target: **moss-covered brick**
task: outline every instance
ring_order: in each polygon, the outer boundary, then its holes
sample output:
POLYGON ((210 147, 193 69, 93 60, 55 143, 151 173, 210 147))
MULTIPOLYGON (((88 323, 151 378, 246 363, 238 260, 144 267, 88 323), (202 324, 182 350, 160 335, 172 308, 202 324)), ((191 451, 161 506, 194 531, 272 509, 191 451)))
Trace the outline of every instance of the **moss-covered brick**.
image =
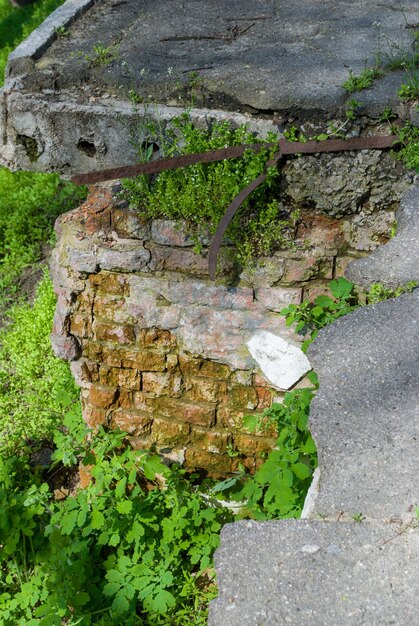
POLYGON ((159 417, 155 417, 153 423, 151 434, 151 439, 156 443, 175 443, 178 445, 186 444, 189 439, 190 429, 190 425, 184 422, 180 422, 159 417))
POLYGON ((232 464, 232 459, 227 455, 214 454, 210 452, 196 448, 190 448, 188 447, 185 452, 185 467, 189 469, 200 470, 204 470, 210 477, 219 478, 225 478, 226 474, 230 473, 232 464))
POLYGON ((184 354, 180 354, 178 358, 179 362, 179 367, 182 374, 199 374, 202 363, 202 359, 192 357, 184 354))
POLYGON ((70 319, 70 333, 75 336, 79 338, 86 338, 91 336, 92 327, 91 322, 91 318, 80 314, 73 314, 70 319))
POLYGON ((94 361, 101 362, 103 361, 103 348, 101 344, 93 341, 89 340, 83 343, 83 356, 94 361))
POLYGON ((180 397, 182 394, 182 379, 179 375, 175 375, 167 372, 144 372, 142 376, 142 390, 155 396, 162 395, 169 395, 172 397, 180 397))
POLYGON ((129 296, 130 290, 128 279, 128 276, 123 274, 105 271, 102 271, 97 274, 90 274, 89 279, 90 285, 94 288, 100 291, 111 294, 125 296, 129 296))
POLYGON ((234 448, 242 454, 249 455, 249 454, 254 455, 270 452, 274 448, 276 441, 274 438, 260 437, 250 435, 243 433, 235 433, 234 438, 234 448))
POLYGON ((112 413, 111 427, 120 429, 130 434, 137 436, 150 435, 153 420, 151 415, 148 413, 136 410, 127 410, 121 408, 112 413))
POLYGON ((119 391, 118 403, 120 407, 125 409, 138 408, 142 407, 135 407, 134 400, 134 396, 136 392, 132 390, 121 388, 119 391))
POLYGON ((167 371, 173 371, 178 369, 178 364, 179 366, 178 360, 178 356, 175 354, 168 354, 166 358, 166 365, 167 371))
POLYGON ((120 387, 135 390, 141 390, 141 373, 134 369, 124 369, 113 367, 100 366, 99 377, 101 385, 111 387, 120 387))
POLYGON ((215 423, 215 415, 216 405, 213 403, 193 403, 185 401, 182 399, 167 398, 163 397, 161 398, 156 398, 153 404, 157 411, 164 417, 171 417, 180 421, 188 422, 194 424, 210 427, 215 423))
POLYGON ((243 409, 250 410, 255 409, 258 405, 259 400, 258 395, 256 391, 253 387, 242 385, 236 385, 230 388, 228 399, 228 402, 231 407, 235 409, 243 409))
POLYGON ((188 376, 184 378, 185 393, 183 397, 188 400, 200 402, 218 402, 226 399, 227 393, 227 382, 223 380, 212 379, 201 377, 188 376))
POLYGON ((147 351, 139 351, 135 361, 135 365, 139 370, 144 371, 156 371, 161 372, 165 371, 166 367, 166 360, 165 355, 159 352, 149 350, 147 351))
POLYGON ((132 325, 136 323, 136 319, 128 313, 127 307, 125 305, 125 298, 119 296, 104 294, 97 294, 93 303, 93 313, 96 319, 98 318, 102 321, 108 321, 120 324, 130 324, 132 325))
POLYGON ((122 345, 133 344, 135 341, 135 336, 134 327, 126 325, 110 324, 103 322, 95 321, 93 326, 94 338, 99 341, 112 342, 122 345))
POLYGON ((140 346, 146 348, 171 349, 176 347, 176 338, 169 331, 160 329, 155 327, 139 329, 137 341, 140 346))
POLYGON ((110 407, 114 404, 117 393, 117 389, 115 388, 102 387, 97 385, 91 385, 89 391, 89 402, 92 406, 101 408, 106 409, 110 407))
POLYGON ((218 432, 214 430, 210 430, 197 426, 193 426, 191 433, 191 445, 196 448, 208 451, 214 454, 221 454, 226 453, 228 441, 230 436, 228 432, 218 432))
POLYGON ((223 379, 227 380, 231 374, 231 370, 227 365, 223 365, 210 360, 204 360, 200 368, 200 376, 211 378, 223 379))

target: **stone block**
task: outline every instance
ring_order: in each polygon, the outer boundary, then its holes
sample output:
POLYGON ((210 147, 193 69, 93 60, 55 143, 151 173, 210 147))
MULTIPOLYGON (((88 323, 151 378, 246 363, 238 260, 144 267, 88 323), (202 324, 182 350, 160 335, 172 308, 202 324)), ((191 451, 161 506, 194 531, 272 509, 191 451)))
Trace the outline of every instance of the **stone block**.
POLYGON ((97 274, 93 274, 89 276, 90 285, 100 291, 114 295, 129 296, 130 290, 128 279, 128 277, 122 274, 108 272, 106 271, 102 271, 97 274))
MULTIPOLYGON (((155 244, 148 246, 151 253, 151 260, 149 264, 150 271, 168 271, 184 273, 192 276, 201 277, 208 277, 208 258, 194 252, 190 249, 182 248, 184 249, 166 247, 155 244)), ((234 261, 230 260, 226 255, 221 252, 218 257, 217 270, 217 276, 225 276, 228 274, 234 273, 235 265, 234 261)))
POLYGON ((261 257, 256 260, 253 266, 243 271, 240 276, 240 280, 256 287, 264 287, 266 288, 276 284, 282 279, 285 269, 285 261, 279 255, 275 255, 272 257, 261 257))
POLYGON ((167 371, 171 371, 170 372, 174 371, 178 369, 178 356, 175 354, 168 354, 166 358, 166 365, 167 371))
POLYGON ((99 369, 99 379, 101 385, 111 387, 121 387, 134 390, 141 390, 141 375, 137 370, 129 369, 121 369, 117 367, 108 367, 101 365, 99 369))
POLYGON ((257 302, 259 302, 261 306, 272 311, 279 312, 282 308, 286 307, 290 304, 300 304, 302 296, 302 288, 269 287, 271 288, 260 287, 255 290, 255 298, 257 302))
POLYGON ((191 445, 196 448, 215 454, 224 454, 227 450, 227 446, 230 436, 228 432, 219 432, 194 426, 191 432, 191 445))
POLYGON ((166 367, 166 358, 163 353, 149 350, 147 351, 139 351, 136 358, 135 363, 137 368, 142 371, 154 371, 161 372, 165 371, 166 367))
POLYGON ((226 399, 227 393, 227 382, 213 379, 189 376, 184 379, 185 392, 183 397, 188 400, 200 402, 218 402, 226 399))
POLYGON ((70 250, 68 254, 68 264, 71 268, 72 271, 82 274, 91 274, 98 271, 98 262, 96 254, 92 249, 85 250, 77 247, 74 245, 70 250))
POLYGON ((70 329, 70 333, 75 336, 79 338, 85 338, 91 336, 92 330, 91 318, 89 317, 78 314, 73 314, 70 318, 70 324, 69 322, 70 329))
POLYGON ((65 336, 53 334, 51 334, 50 338, 54 354, 59 358, 69 361, 73 361, 78 359, 80 355, 81 351, 80 344, 74 336, 69 335, 65 336))
POLYGON ((153 420, 150 414, 136 410, 127 410, 121 408, 112 413, 111 427, 116 428, 133 435, 142 436, 150 434, 153 420))
POLYGON ((164 419, 160 417, 155 417, 153 423, 151 434, 151 437, 153 441, 160 444, 165 443, 165 444, 174 443, 179 446, 186 443, 189 439, 190 433, 190 427, 188 423, 164 419))
POLYGON ((100 408, 87 406, 83 412, 83 417, 87 424, 91 428, 96 428, 102 425, 107 425, 107 410, 100 408))
POLYGON ((97 252, 97 266, 104 270, 114 270, 131 272, 138 271, 147 271, 147 266, 151 257, 150 252, 141 246, 139 244, 137 248, 116 249, 100 247, 97 252))
POLYGON ((114 388, 101 387, 96 385, 91 385, 89 392, 89 401, 91 405, 95 407, 99 407, 103 409, 108 409, 114 404, 117 390, 114 388))
POLYGON ((297 232, 297 239, 303 243, 315 249, 317 253, 326 254, 334 254, 345 245, 344 235, 342 229, 342 221, 324 215, 308 213, 307 211, 302 211, 299 220, 297 232))
POLYGON ((131 344, 135 342, 135 337, 134 326, 111 324, 95 320, 93 327, 93 333, 94 339, 99 340, 97 341, 112 342, 121 345, 131 344))
POLYGON ((176 221, 160 219, 153 219, 151 227, 151 238, 157 243, 165 246, 186 247, 190 247, 194 245, 194 243, 191 236, 185 233, 186 227, 186 223, 181 221, 176 221))
POLYGON ((256 387, 255 390, 257 394, 258 398, 257 409, 259 410, 263 410, 270 407, 272 403, 273 394, 268 387, 256 387))

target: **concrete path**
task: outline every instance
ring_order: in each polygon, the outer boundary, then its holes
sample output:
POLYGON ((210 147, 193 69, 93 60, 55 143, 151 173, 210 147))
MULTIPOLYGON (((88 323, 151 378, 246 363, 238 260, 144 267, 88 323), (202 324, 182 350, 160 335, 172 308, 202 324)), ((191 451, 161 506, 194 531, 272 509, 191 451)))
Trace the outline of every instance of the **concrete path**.
MULTIPOLYGON (((319 375, 320 389, 310 411, 310 427, 318 447, 319 477, 310 490, 304 512, 306 519, 259 523, 243 521, 223 528, 221 548, 216 552, 216 569, 220 595, 211 605, 209 626, 272 626, 281 624, 320 626, 405 626, 418 623, 419 607, 418 581, 419 573, 419 522, 414 515, 419 503, 418 477, 419 473, 418 439, 419 435, 419 288, 412 293, 358 310, 324 329, 309 350, 309 358, 319 375)), ((419 186, 409 191, 401 207, 399 234, 391 242, 368 257, 349 266, 348 274, 352 276, 361 268, 364 285, 370 284, 380 278, 386 284, 402 284, 406 276, 419 282, 419 237, 411 236, 419 214, 419 186)))

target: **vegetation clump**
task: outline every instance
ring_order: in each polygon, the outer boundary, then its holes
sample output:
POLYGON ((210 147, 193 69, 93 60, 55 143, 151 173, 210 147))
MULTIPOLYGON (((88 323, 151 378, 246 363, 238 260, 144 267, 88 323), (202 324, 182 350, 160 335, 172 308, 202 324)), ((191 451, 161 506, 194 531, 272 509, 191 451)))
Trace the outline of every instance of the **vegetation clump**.
MULTIPOLYGON (((194 127, 189 114, 186 113, 172 120, 164 130, 152 122, 146 124, 146 136, 137 148, 140 160, 151 159, 154 145, 158 144, 162 156, 168 157, 202 152, 236 145, 260 143, 262 147, 258 153, 249 148, 242 157, 208 164, 202 163, 163 172, 153 177, 142 175, 132 179, 124 179, 122 196, 139 209, 144 218, 162 218, 184 221, 196 241, 196 249, 200 250, 202 240, 213 235, 220 220, 233 198, 263 172, 269 158, 273 156, 275 149, 262 146, 266 143, 278 141, 276 135, 272 133, 262 140, 258 138, 245 126, 234 128, 227 122, 214 122, 208 130, 194 127)), ((233 221, 227 230, 226 237, 236 248, 236 257, 241 265, 247 265, 253 257, 270 255, 277 248, 293 246, 293 237, 298 213, 286 211, 278 200, 278 184, 280 175, 276 167, 270 167, 266 179, 241 206, 233 221)))

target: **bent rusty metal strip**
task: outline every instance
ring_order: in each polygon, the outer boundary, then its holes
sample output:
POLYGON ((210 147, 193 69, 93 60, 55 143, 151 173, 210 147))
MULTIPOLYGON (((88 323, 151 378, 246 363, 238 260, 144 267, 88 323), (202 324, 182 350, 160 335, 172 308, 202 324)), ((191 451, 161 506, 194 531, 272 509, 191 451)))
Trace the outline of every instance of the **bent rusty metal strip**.
POLYGON ((79 185, 86 184, 92 184, 109 180, 132 177, 141 174, 150 174, 159 173, 163 171, 191 165, 198 163, 208 163, 241 156, 249 149, 258 151, 264 148, 270 149, 279 145, 282 154, 312 153, 342 151, 346 150, 379 149, 389 147, 397 140, 397 136, 377 136, 369 137, 355 138, 347 140, 339 139, 335 140, 298 142, 288 142, 282 138, 278 142, 249 144, 220 149, 207 152, 190 154, 163 159, 154 162, 142 163, 134 165, 117 167, 84 174, 75 175, 70 178, 72 182, 79 185))
POLYGON ((376 136, 347 139, 332 139, 323 141, 287 142, 283 137, 277 142, 252 144, 237 146, 201 153, 189 154, 131 166, 125 166, 72 176, 71 181, 76 184, 92 184, 103 181, 135 176, 139 174, 153 174, 168 170, 200 163, 209 163, 231 158, 242 156, 246 150, 252 149, 256 152, 265 149, 279 147, 279 151, 266 164, 265 172, 260 175, 234 198, 220 222, 211 243, 209 251, 209 274, 211 281, 215 279, 218 252, 226 229, 244 200, 266 179, 267 170, 276 164, 283 156, 291 154, 307 154, 372 149, 382 149, 392 147, 398 140, 396 135, 376 136))

